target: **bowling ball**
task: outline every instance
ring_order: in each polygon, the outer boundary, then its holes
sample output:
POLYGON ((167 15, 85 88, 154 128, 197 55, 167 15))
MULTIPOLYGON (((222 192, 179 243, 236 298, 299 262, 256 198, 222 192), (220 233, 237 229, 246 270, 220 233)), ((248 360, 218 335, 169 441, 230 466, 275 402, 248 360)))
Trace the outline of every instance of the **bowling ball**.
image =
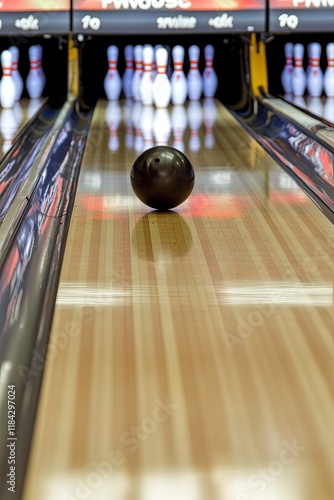
POLYGON ((145 204, 152 208, 160 210, 168 210, 177 206, 186 200, 192 191, 195 180, 195 173, 192 165, 187 157, 180 151, 174 148, 167 146, 158 146, 145 150, 135 161, 132 166, 130 176, 132 188, 137 197, 145 204))

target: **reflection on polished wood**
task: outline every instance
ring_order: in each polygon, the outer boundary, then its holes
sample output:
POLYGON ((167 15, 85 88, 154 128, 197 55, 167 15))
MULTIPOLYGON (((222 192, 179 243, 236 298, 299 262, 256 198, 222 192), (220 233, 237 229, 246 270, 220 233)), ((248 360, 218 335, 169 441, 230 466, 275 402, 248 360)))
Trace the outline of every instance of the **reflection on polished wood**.
POLYGON ((0 160, 10 148, 15 137, 21 128, 36 111, 37 107, 41 105, 41 102, 33 103, 28 99, 24 99, 19 102, 16 102, 13 109, 0 109, 0 160))
POLYGON ((189 199, 172 213, 154 213, 133 196, 128 175, 137 153, 125 144, 135 144, 136 136, 126 106, 113 115, 116 123, 105 124, 103 101, 97 106, 82 169, 63 265, 24 496, 24 500, 92 499, 97 500, 329 500, 334 494, 332 473, 333 455, 333 293, 334 249, 333 226, 308 198, 219 103, 211 113, 211 123, 198 109, 199 136, 187 126, 181 142, 196 171, 195 189, 189 199))

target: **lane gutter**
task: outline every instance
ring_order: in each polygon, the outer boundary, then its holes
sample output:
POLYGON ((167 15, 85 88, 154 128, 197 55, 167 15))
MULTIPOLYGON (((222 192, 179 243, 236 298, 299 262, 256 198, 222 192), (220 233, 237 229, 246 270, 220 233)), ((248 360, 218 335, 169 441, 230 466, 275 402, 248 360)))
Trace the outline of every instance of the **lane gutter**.
POLYGON ((1 481, 0 496, 2 500, 21 498, 37 408, 40 388, 42 380, 60 272, 82 159, 87 139, 92 113, 82 115, 76 111, 74 102, 68 102, 61 114, 63 119, 58 121, 58 135, 51 138, 52 146, 47 148, 48 154, 40 156, 41 164, 35 166, 39 174, 36 181, 26 185, 28 195, 17 204, 18 212, 11 216, 15 226, 10 235, 10 243, 4 244, 5 251, 0 262, 0 352, 1 370, 0 393, 0 435, 1 439, 0 458, 1 481), (6 478, 8 473, 8 459, 7 398, 8 386, 15 385, 16 407, 16 430, 15 495, 9 490, 6 478))

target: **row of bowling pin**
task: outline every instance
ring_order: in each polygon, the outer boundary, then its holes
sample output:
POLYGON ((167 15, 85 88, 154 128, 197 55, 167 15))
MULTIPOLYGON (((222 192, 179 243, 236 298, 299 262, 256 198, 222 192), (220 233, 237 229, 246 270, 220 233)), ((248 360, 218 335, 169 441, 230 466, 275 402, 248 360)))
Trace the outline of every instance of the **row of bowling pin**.
POLYGON ((126 98, 131 97, 145 105, 154 105, 158 107, 167 107, 171 101, 175 104, 184 104, 187 98, 196 100, 200 99, 203 93, 205 97, 213 97, 217 91, 218 79, 213 67, 214 47, 207 44, 204 49, 205 63, 205 69, 202 76, 198 67, 200 55, 200 48, 193 44, 188 50, 190 66, 187 78, 183 70, 185 51, 181 45, 175 46, 172 50, 172 57, 174 69, 168 76, 169 56, 168 50, 164 46, 138 45, 134 47, 128 44, 125 48, 126 69, 121 80, 117 67, 119 51, 117 46, 111 45, 107 52, 109 68, 103 84, 108 100, 119 100, 122 89, 126 98))
POLYGON ((185 131, 189 126, 189 141, 188 148, 194 152, 201 150, 201 126, 204 125, 204 144, 207 149, 211 149, 215 142, 213 129, 217 114, 217 107, 214 98, 205 98, 202 103, 196 99, 191 101, 186 105, 174 105, 170 111, 166 108, 156 108, 152 105, 144 105, 129 98, 125 102, 122 114, 122 109, 118 101, 109 101, 105 111, 105 119, 109 129, 109 142, 108 146, 110 151, 117 151, 119 147, 118 129, 123 120, 125 127, 125 148, 134 149, 138 155, 145 150, 156 145, 171 145, 180 151, 185 151, 184 139, 185 131), (168 143, 172 140, 172 144, 168 143))
POLYGON ((306 72, 303 67, 304 51, 304 46, 299 43, 294 45, 291 43, 286 43, 284 48, 286 63, 281 76, 282 85, 285 93, 300 96, 304 96, 306 90, 311 97, 320 97, 324 91, 327 97, 334 97, 334 43, 329 43, 326 48, 326 52, 328 63, 324 74, 320 66, 321 52, 322 48, 320 44, 315 42, 309 44, 307 48, 308 58, 308 66, 306 72), (293 65, 293 58, 296 63, 293 65))
MULTIPOLYGON (((0 103, 2 108, 13 108, 16 102, 21 98, 24 86, 23 80, 18 70, 19 50, 15 45, 6 50, 1 53, 1 63, 3 76, 0 82, 0 103)), ((31 99, 39 99, 42 95, 45 86, 46 80, 42 67, 42 47, 39 45, 34 45, 29 48, 30 69, 25 83, 28 94, 31 99)))

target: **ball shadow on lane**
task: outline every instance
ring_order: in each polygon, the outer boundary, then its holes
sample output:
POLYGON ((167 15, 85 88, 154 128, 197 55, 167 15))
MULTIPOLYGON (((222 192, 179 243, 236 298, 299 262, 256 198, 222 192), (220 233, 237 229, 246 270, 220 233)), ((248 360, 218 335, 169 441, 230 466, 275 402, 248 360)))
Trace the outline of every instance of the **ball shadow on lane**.
POLYGON ((134 227, 131 234, 131 245, 133 249, 139 257, 150 262, 162 262, 169 263, 186 256, 191 248, 193 241, 191 231, 188 224, 183 217, 176 212, 172 211, 165 212, 157 211, 152 211, 140 218, 134 227))

